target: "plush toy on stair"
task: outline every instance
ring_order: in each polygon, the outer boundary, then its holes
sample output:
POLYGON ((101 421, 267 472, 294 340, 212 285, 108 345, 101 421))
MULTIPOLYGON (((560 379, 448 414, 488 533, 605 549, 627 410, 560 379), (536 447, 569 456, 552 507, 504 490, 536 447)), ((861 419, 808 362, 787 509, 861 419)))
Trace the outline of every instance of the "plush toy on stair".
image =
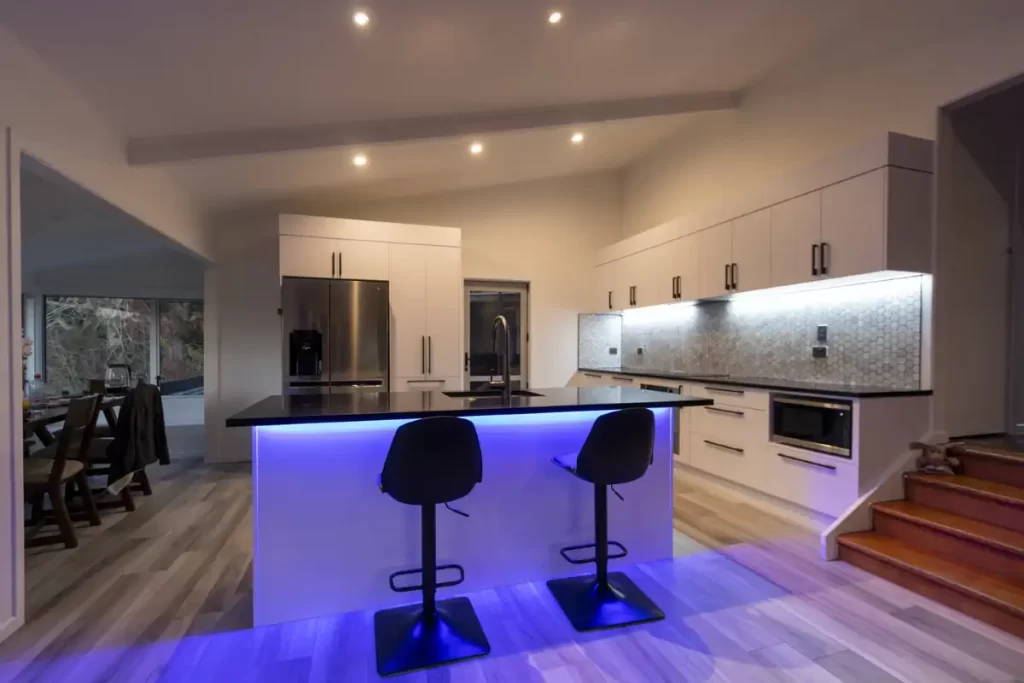
POLYGON ((916 461, 917 470, 921 473, 955 475, 954 468, 960 465, 960 460, 951 454, 951 449, 962 446, 962 442, 948 442, 932 444, 921 442, 913 442, 910 447, 922 450, 916 461))

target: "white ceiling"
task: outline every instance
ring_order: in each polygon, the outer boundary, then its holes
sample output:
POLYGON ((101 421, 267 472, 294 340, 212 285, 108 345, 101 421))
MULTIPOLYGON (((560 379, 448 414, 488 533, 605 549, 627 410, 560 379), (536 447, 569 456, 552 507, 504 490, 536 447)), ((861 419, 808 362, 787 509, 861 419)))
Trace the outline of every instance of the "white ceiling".
MULTIPOLYGON (((881 32, 890 40, 919 41, 935 18, 985 10, 986 0, 563 0, 359 0, 374 18, 369 31, 357 31, 350 20, 354 6, 346 0, 176 0, 172 2, 49 0, 34 2, 0 0, 0 18, 103 113, 126 140, 171 140, 180 135, 207 134, 226 136, 264 131, 424 117, 455 121, 474 112, 590 105, 643 98, 744 90, 822 50, 840 44, 872 48, 881 32), (558 27, 547 24, 546 15, 556 5, 566 17, 558 27)), ((358 172, 349 162, 355 148, 329 147, 292 152, 187 161, 168 166, 175 179, 212 207, 334 190, 343 196, 378 196, 447 190, 620 167, 632 163, 694 119, 731 114, 707 112, 588 123, 584 148, 570 148, 564 124, 517 131, 492 130, 483 136, 489 152, 477 160, 466 153, 470 135, 369 146, 370 166, 358 172)))
POLYGON ((375 21, 368 31, 357 31, 351 22, 352 4, 335 0, 177 0, 170 2, 51 0, 38 2, 7 2, 2 17, 42 56, 81 89, 124 135, 133 137, 353 121, 742 88, 846 26, 851 19, 892 5, 888 0, 568 0, 364 0, 375 21), (545 19, 552 4, 565 9, 563 24, 551 27, 545 19))
MULTIPOLYGON (((21 238, 23 276, 30 280, 45 272, 108 263, 122 263, 127 259, 159 256, 173 261, 178 269, 187 269, 191 279, 201 286, 205 264, 199 259, 181 250, 165 237, 129 215, 33 159, 24 156, 20 174, 22 227, 21 238)), ((88 290, 89 282, 82 282, 82 290, 88 290)))

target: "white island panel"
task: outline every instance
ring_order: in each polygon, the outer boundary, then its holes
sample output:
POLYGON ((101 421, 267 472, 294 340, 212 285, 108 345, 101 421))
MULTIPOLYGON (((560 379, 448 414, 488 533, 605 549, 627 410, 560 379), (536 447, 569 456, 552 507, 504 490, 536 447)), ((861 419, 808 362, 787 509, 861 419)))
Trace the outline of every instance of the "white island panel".
MULTIPOLYGON (((387 576, 396 571, 420 567, 420 508, 401 504, 379 491, 378 480, 395 430, 408 420, 369 421, 254 427, 254 617, 257 626, 417 602, 419 594, 390 592, 387 576)), ((439 591, 441 598, 494 587, 592 572, 593 565, 570 565, 559 554, 560 547, 594 541, 593 487, 551 463, 553 456, 579 452, 595 419, 607 410, 468 417, 477 427, 483 455, 483 481, 466 497, 451 505, 471 515, 466 519, 437 506, 437 564, 458 563, 466 568, 465 584, 439 591)), ((609 538, 627 546, 629 557, 612 562, 613 567, 672 557, 672 408, 654 408, 656 434, 653 465, 639 481, 616 487, 626 500, 621 501, 609 491, 609 538)), ((438 580, 451 578, 445 571, 438 580)))

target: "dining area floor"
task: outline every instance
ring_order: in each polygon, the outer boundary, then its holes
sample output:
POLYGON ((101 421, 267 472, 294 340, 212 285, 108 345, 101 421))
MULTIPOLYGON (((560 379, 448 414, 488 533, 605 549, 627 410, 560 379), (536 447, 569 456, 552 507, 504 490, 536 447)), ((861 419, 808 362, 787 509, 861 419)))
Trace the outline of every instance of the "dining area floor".
MULTIPOLYGON (((404 675, 394 680, 433 682, 749 681, 909 682, 1018 681, 1024 673, 1024 642, 848 565, 818 560, 816 535, 747 506, 708 492, 677 470, 675 485, 676 558, 629 568, 626 573, 667 613, 664 621, 631 628, 584 634, 575 633, 542 582, 469 594, 493 646, 490 656, 441 669, 404 675)), ((82 528, 82 547, 70 552, 44 547, 27 551, 27 624, 0 646, 0 681, 375 681, 372 611, 253 629, 251 602, 252 519, 249 466, 210 466, 197 455, 175 458, 171 466, 152 469, 153 492, 134 513, 113 515, 103 526, 82 528)))

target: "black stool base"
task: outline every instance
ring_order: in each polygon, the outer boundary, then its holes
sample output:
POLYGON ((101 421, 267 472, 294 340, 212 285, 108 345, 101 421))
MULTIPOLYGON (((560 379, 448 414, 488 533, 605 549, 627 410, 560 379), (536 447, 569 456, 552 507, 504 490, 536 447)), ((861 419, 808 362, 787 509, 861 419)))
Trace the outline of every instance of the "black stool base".
POLYGON ((595 575, 567 578, 548 581, 547 585, 576 630, 582 632, 613 628, 665 619, 664 613, 623 573, 615 572, 608 575, 608 587, 600 588, 595 575))
POLYGON ((374 625, 377 667, 378 673, 381 677, 435 667, 489 654, 491 648, 469 598, 461 597, 436 602, 437 618, 428 621, 424 617, 423 605, 417 604, 384 610, 374 614, 374 625))

